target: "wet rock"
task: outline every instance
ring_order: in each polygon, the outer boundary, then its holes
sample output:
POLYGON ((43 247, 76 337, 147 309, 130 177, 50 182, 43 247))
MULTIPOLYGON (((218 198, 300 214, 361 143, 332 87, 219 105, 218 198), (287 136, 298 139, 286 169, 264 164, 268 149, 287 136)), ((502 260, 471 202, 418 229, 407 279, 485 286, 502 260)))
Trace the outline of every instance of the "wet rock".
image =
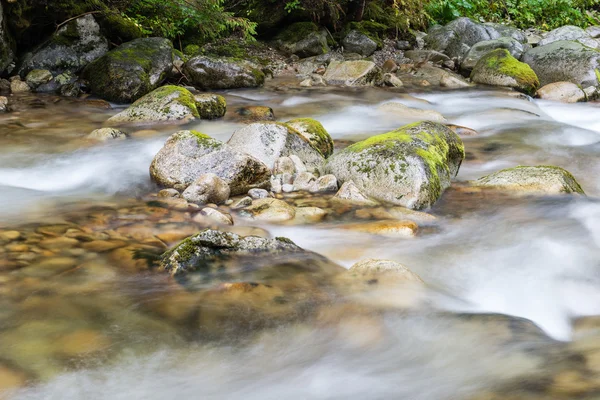
POLYGON ((236 112, 243 120, 248 122, 271 121, 275 121, 275 117, 273 109, 269 107, 263 106, 245 106, 237 109, 236 112))
POLYGON ((295 165, 291 158, 287 157, 280 157, 275 161, 273 169, 273 175, 281 175, 286 174, 293 175, 295 172, 295 165))
POLYGON ((27 83, 32 89, 36 89, 41 85, 45 84, 49 82, 53 79, 53 75, 50 71, 41 69, 34 69, 28 73, 25 79, 27 83))
POLYGON ((440 86, 445 87, 451 89, 459 89, 463 88, 472 87, 473 85, 469 82, 464 79, 453 74, 444 74, 440 80, 440 86))
POLYGON ((582 188, 572 175, 567 171, 559 167, 549 166, 520 166, 502 170, 481 178, 473 183, 475 186, 486 187, 491 187, 511 193, 527 195, 585 194, 582 188))
POLYGON ((316 181, 316 177, 311 173, 307 171, 298 173, 293 183, 294 191, 310 191, 316 181))
POLYGON ((379 204, 377 202, 372 200, 367 196, 361 192, 359 188, 355 185, 353 181, 349 180, 344 183, 332 199, 334 201, 338 201, 347 202, 356 205, 375 206, 379 204))
POLYGON ((107 124, 141 124, 166 123, 186 123, 201 117, 199 105, 203 107, 205 111, 220 107, 224 112, 225 108, 225 99, 221 96, 213 95, 212 105, 206 103, 198 104, 194 95, 186 89, 182 87, 171 85, 167 85, 154 90, 134 102, 130 107, 108 119, 107 124))
POLYGON ((290 25, 277 35, 275 39, 277 46, 282 50, 289 53, 294 54, 302 58, 321 55, 329 52, 329 48, 327 42, 327 34, 325 30, 320 30, 318 26, 311 22, 298 22, 290 25))
POLYGON ((202 119, 212 120, 220 118, 224 116, 226 112, 226 102, 224 97, 216 94, 208 93, 195 94, 194 97, 199 116, 202 119))
MULTIPOLYGON (((211 220, 218 224, 223 225, 233 225, 233 219, 231 215, 223 212, 213 208, 207 207, 202 209, 199 214, 202 218, 211 220)), ((198 222, 196 218, 193 220, 198 222)))
POLYGON ((520 62, 516 59, 505 49, 497 49, 483 56, 477 63, 472 71, 471 78, 473 82, 496 86, 504 86, 511 87, 528 94, 534 94, 540 84, 538 78, 533 70, 527 64, 520 62))
POLYGON ((210 204, 208 203, 220 204, 224 203, 229 197, 230 193, 230 189, 228 183, 213 173, 207 173, 199 176, 182 194, 183 198, 192 203, 199 204, 210 204))
POLYGON ((100 128, 102 129, 97 129, 91 132, 87 137, 89 139, 101 141, 118 140, 122 140, 127 139, 128 135, 126 132, 113 128, 100 128))
POLYGON ((382 78, 381 71, 377 65, 371 61, 361 60, 354 61, 345 61, 341 62, 337 61, 332 61, 327 68, 323 77, 323 78, 328 85, 337 85, 354 86, 373 85, 379 83, 382 78))
POLYGON ((127 242, 120 240, 94 240, 89 242, 84 243, 81 247, 90 252, 102 253, 112 251, 116 249, 121 248, 127 246, 127 242))
POLYGON ((8 110, 8 98, 4 96, 0 96, 0 112, 7 112, 8 110))
POLYGON ((324 162, 324 158, 321 153, 308 142, 295 130, 283 124, 265 122, 267 123, 256 123, 250 124, 236 131, 227 143, 235 150, 249 154, 262 162, 272 169, 277 159, 286 156, 295 155, 299 157, 306 165, 311 170, 320 168, 324 162))
POLYGON ((544 46, 539 46, 525 52, 521 60, 528 64, 533 70, 539 78, 542 87, 550 83, 568 81, 582 86, 583 87, 595 86, 599 83, 596 74, 596 70, 600 65, 600 52, 573 41, 557 41, 544 46))
POLYGON ((433 205, 449 185, 452 178, 456 175, 464 157, 464 149, 461 138, 442 124, 431 122, 420 122, 404 126, 397 130, 370 138, 352 145, 330 157, 324 169, 336 176, 341 183, 351 180, 363 193, 367 193, 374 198, 413 209, 425 208, 433 205))
POLYGON ((431 62, 435 64, 439 64, 451 60, 448 56, 438 51, 432 50, 412 50, 404 52, 405 57, 417 63, 431 62))
POLYGON ((251 218, 255 220, 270 222, 284 222, 295 218, 296 209, 284 201, 272 198, 254 200, 251 206, 244 209, 243 215, 251 218))
POLYGON ((398 69, 399 68, 396 62, 397 61, 391 60, 393 59, 388 59, 383 63, 382 68, 382 73, 386 74, 389 73, 395 73, 398 69))
POLYGON ((396 238, 411 238, 416 236, 418 230, 418 226, 415 222, 406 220, 382 220, 380 221, 366 222, 358 224, 350 224, 341 226, 343 229, 358 232, 381 236, 396 238))
POLYGON ((407 220, 412 221, 418 224, 433 224, 437 219, 435 216, 427 213, 396 206, 397 207, 389 207, 363 208, 356 211, 355 214, 357 218, 365 219, 390 220, 390 219, 407 220))
POLYGON ((260 199, 267 198, 269 197, 269 193, 267 190, 261 189, 250 189, 252 190, 248 191, 248 195, 253 199, 260 199))
POLYGON ((180 131, 170 136, 166 143, 155 157, 150 168, 150 173, 153 180, 159 184, 164 186, 182 190, 186 188, 201 175, 207 173, 213 173, 223 179, 230 185, 231 195, 247 193, 252 188, 269 186, 270 168, 259 160, 244 152, 237 151, 228 145, 201 133, 193 131, 180 131))
POLYGON ((50 277, 71 269, 77 265, 77 260, 70 257, 55 257, 51 258, 45 258, 41 261, 20 270, 19 272, 26 276, 43 278, 50 277))
MULTIPOLYGON (((250 206, 253 202, 253 198, 248 196, 246 196, 234 201, 232 201, 234 202, 230 205, 231 209, 237 210, 238 209, 244 208, 250 206)), ((255 190, 263 190, 261 189, 252 189, 255 190)))
POLYGON ((166 189, 164 189, 159 191, 157 196, 160 198, 181 198, 181 194, 177 190, 170 188, 166 189))
POLYGON ((66 334, 59 339, 56 344, 58 353, 68 357, 79 357, 103 351, 107 349, 111 344, 110 340, 99 332, 91 329, 81 329, 74 332, 66 334))
MULTIPOLYGON (((319 121, 309 118, 298 118, 286 122, 285 124, 291 127, 298 132, 300 136, 304 138, 327 159, 333 152, 333 148, 334 146, 332 138, 319 121)), ((297 159, 301 162, 303 160, 297 159)))
POLYGON ((383 75, 383 83, 387 86, 398 88, 403 87, 403 82, 396 75, 389 73, 383 75))
POLYGON ((12 230, 8 230, 10 231, 0 231, 0 240, 5 241, 12 241, 21 238, 21 232, 12 230))
POLYGON ((399 78, 406 84, 410 84, 422 86, 441 86, 441 82, 449 77, 451 77, 462 80, 465 79, 461 76, 445 69, 439 67, 428 65, 421 65, 420 67, 411 71, 399 73, 399 78))
POLYGON ((57 237, 59 238, 54 238, 42 240, 39 244, 40 247, 51 250, 58 250, 70 248, 78 245, 79 241, 75 239, 64 237, 57 237))
POLYGON ((392 280, 396 283, 401 282, 417 284, 423 284, 423 280, 419 276, 403 265, 394 261, 382 259, 367 259, 355 263, 349 270, 349 274, 365 277, 369 277, 373 279, 384 279, 387 281, 392 280))
POLYGON ((297 207, 293 223, 298 224, 305 224, 316 223, 322 221, 327 215, 327 211, 317 207, 297 207))
POLYGON ((379 110, 387 114, 389 114, 399 118, 404 122, 430 121, 443 123, 447 121, 441 113, 433 110, 426 110, 408 107, 401 103, 395 102, 387 102, 378 107, 379 110))
POLYGON ((83 77, 88 81, 91 92, 107 100, 122 103, 128 103, 136 100, 155 89, 166 79, 173 66, 173 50, 171 42, 167 39, 161 38, 141 38, 126 43, 110 51, 87 66, 83 72, 83 77))
POLYGON ((11 93, 15 94, 22 93, 30 92, 31 90, 30 86, 25 82, 20 80, 21 79, 13 79, 10 81, 10 85, 11 93))
MULTIPOLYGON (((241 259, 246 259, 245 268, 245 273, 258 278, 258 274, 271 274, 279 272, 285 275, 320 271, 324 275, 335 275, 344 271, 340 267, 315 254, 303 250, 288 239, 283 238, 269 239, 256 236, 243 237, 233 233, 210 230, 206 230, 188 238, 171 250, 165 253, 161 258, 160 267, 171 274, 176 276, 196 271, 202 275, 213 275, 213 279, 229 274, 239 268, 241 259), (293 263, 293 259, 305 261, 298 266, 293 263), (281 262, 288 260, 287 270, 283 268, 281 262)), ((310 279, 309 273, 305 278, 310 279)))
POLYGON ((477 23, 467 18, 459 18, 444 26, 437 25, 432 27, 425 38, 426 46, 430 49, 445 53, 451 58, 463 58, 468 52, 471 47, 477 43, 488 40, 496 39, 503 36, 492 26, 477 23))
MULTIPOLYGON (((6 391, 15 390, 26 385, 27 381, 27 375, 19 371, 0 364, 0 394, 6 391)), ((0 10, 1 13, 1 7, 0 10)))
POLYGON ((586 93, 576 84, 569 82, 556 82, 544 86, 537 91, 536 96, 542 99, 567 103, 574 103, 584 101, 587 99, 586 93))
POLYGON ((544 35, 542 40, 538 44, 538 46, 542 46, 553 43, 559 41, 576 41, 584 38, 589 39, 590 35, 583 29, 579 27, 570 25, 565 25, 549 32, 544 35))
POLYGON ((199 89, 205 90, 216 89, 250 88, 261 86, 265 80, 265 74, 255 65, 246 61, 238 61, 226 58, 215 58, 204 56, 197 56, 185 63, 183 71, 190 81, 190 84, 199 89))
POLYGON ((378 46, 376 42, 366 35, 356 30, 352 30, 345 36, 342 42, 344 47, 344 51, 350 53, 355 53, 359 54, 364 57, 368 57, 376 51, 378 46))
POLYGON ((310 193, 317 193, 336 192, 338 189, 338 185, 336 177, 330 174, 319 177, 316 181, 312 183, 309 189, 310 193))
POLYGON ((46 42, 32 52, 25 55, 20 63, 19 74, 24 77, 34 70, 49 70, 54 76, 66 72, 76 73, 109 51, 108 40, 100 33, 100 28, 93 15, 88 14, 71 21, 63 26, 46 42))
POLYGON ((480 42, 473 45, 461 63, 460 68, 465 73, 470 73, 474 68, 479 60, 491 51, 498 49, 506 49, 512 56, 518 60, 522 55, 524 51, 523 45, 518 41, 512 38, 503 37, 498 39, 480 42))

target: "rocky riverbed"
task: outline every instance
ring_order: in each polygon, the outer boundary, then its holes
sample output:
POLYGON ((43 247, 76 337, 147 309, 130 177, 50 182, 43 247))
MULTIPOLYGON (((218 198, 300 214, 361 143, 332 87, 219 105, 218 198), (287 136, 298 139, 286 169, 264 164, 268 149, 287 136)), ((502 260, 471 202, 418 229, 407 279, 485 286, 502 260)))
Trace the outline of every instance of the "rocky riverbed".
POLYGON ((300 40, 289 33, 275 37, 269 65, 197 54, 181 55, 162 39, 141 38, 110 50, 90 14, 72 23, 80 34, 66 50, 57 38, 24 58, 17 75, 2 84, 7 94, 0 122, 0 397, 17 399, 224 398, 595 399, 600 393, 600 303, 598 275, 600 248, 599 122, 597 117, 594 33, 567 27, 539 36, 505 27, 459 19, 409 43, 375 42, 361 32, 350 32, 343 41, 343 51, 331 50, 326 35, 311 25, 300 40), (70 65, 58 65, 45 53, 75 52, 70 65))

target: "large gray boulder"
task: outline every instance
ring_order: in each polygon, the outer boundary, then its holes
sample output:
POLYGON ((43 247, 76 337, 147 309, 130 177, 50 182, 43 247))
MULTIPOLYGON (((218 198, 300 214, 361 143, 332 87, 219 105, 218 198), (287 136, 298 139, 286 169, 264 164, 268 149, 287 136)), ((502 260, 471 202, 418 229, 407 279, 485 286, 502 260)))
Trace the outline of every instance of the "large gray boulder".
POLYGON ((487 22, 483 24, 492 28, 496 30, 503 37, 508 37, 512 38, 516 40, 522 44, 528 44, 528 39, 525 33, 519 29, 514 27, 497 23, 487 22))
POLYGON ((374 62, 365 60, 357 60, 353 61, 332 61, 327 68, 323 78, 327 84, 332 85, 358 86, 369 85, 373 85, 381 82, 382 78, 381 70, 374 62))
POLYGON ((567 171, 562 168, 553 166, 519 166, 502 170, 481 178, 473 183, 475 186, 496 188, 513 194, 524 195, 547 195, 570 194, 576 194, 585 195, 584 191, 574 177, 567 171))
POLYGON ((376 50, 378 46, 376 42, 363 33, 356 30, 352 30, 344 37, 343 41, 344 51, 348 53, 355 53, 367 57, 373 54, 376 50))
POLYGON ((223 116, 225 112, 225 100, 222 96, 214 95, 210 97, 204 95, 199 103, 191 92, 182 87, 171 85, 167 85, 157 89, 137 100, 128 108, 112 117, 107 122, 107 124, 141 124, 164 123, 185 123, 199 118, 212 119, 213 113, 205 113, 206 109, 214 110, 219 109, 221 110, 219 117, 223 116), (207 102, 211 100, 213 104, 209 108, 207 102))
POLYGON ((480 42, 500 38, 502 35, 492 26, 477 23, 466 17, 457 19, 444 26, 437 25, 432 27, 425 38, 425 43, 428 48, 438 51, 443 52, 452 58, 463 58, 472 46, 480 42))
POLYGON ((464 157, 464 147, 461 138, 443 124, 432 122, 417 122, 385 134, 375 136, 352 145, 330 157, 325 167, 326 172, 335 175, 341 183, 352 180, 357 188, 375 199, 414 209, 420 209, 432 206, 450 184, 451 180, 457 173, 464 157))
POLYGON ((167 39, 161 38, 141 38, 126 43, 110 51, 87 66, 83 72, 83 76, 88 82, 93 93, 107 100, 122 103, 128 103, 136 100, 155 89, 165 80, 173 68, 173 50, 171 42, 167 39))
POLYGON ((89 14, 71 21, 60 28, 49 40, 33 51, 25 55, 20 65, 19 74, 24 78, 31 70, 48 70, 55 76, 65 72, 78 72, 90 63, 107 53, 109 49, 108 41, 101 33, 100 27, 92 15, 89 14))
POLYGON ((255 65, 249 62, 225 58, 216 58, 204 56, 197 56, 185 63, 183 70, 186 77, 190 80, 190 84, 202 90, 215 89, 226 89, 259 87, 265 82, 265 74, 255 65))
POLYGON ((268 122, 250 124, 236 131, 227 143, 235 150, 248 153, 265 164, 271 169, 274 168, 276 160, 280 158, 295 155, 303 162, 309 171, 319 170, 324 163, 325 159, 320 150, 316 148, 297 131, 289 126, 280 123, 268 122))
POLYGON ((7 21, 4 15, 3 6, 1 1, 0 3, 0 75, 3 74, 10 69, 15 57, 14 48, 14 42, 8 30, 7 21))
POLYGON ((529 65, 534 70, 540 81, 541 86, 556 82, 566 81, 581 85, 582 87, 597 86, 598 82, 596 70, 600 64, 600 52, 585 46, 579 42, 573 41, 557 41, 544 46, 539 46, 525 52, 521 60, 529 65))
POLYGON ((150 167, 150 174, 153 180, 161 186, 184 190, 203 174, 212 173, 224 180, 230 185, 231 195, 244 194, 250 189, 268 187, 271 173, 269 168, 262 162, 254 157, 242 151, 238 151, 222 142, 196 131, 180 131, 171 135, 163 147, 154 158, 150 167))
POLYGON ((553 30, 549 32, 544 35, 542 40, 538 44, 538 46, 542 46, 559 41, 576 41, 580 39, 592 39, 588 32, 583 29, 579 27, 570 25, 566 25, 553 30))
POLYGON ((319 29, 317 25, 311 22, 298 22, 290 25, 277 35, 275 39, 276 45, 282 50, 296 55, 301 58, 305 58, 325 54, 329 52, 329 47, 327 41, 327 32, 319 29))
POLYGON ((509 37, 501 37, 501 38, 477 43, 473 45, 461 63, 460 70, 466 73, 470 73, 480 59, 488 53, 496 49, 507 49, 511 55, 517 59, 520 59, 524 51, 523 45, 518 41, 509 37))

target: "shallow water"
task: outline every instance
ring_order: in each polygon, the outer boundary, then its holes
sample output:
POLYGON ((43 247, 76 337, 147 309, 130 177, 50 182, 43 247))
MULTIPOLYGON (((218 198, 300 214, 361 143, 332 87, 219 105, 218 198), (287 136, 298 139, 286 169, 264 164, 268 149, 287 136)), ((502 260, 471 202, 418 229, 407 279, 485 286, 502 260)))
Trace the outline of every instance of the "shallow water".
MULTIPOLYGON (((264 89, 225 92, 230 111, 223 121, 193 123, 189 127, 225 141, 238 126, 232 111, 240 105, 270 105, 280 121, 302 116, 319 119, 337 142, 354 141, 397 128, 408 122, 382 113, 377 106, 389 101, 441 112, 450 122, 477 130, 480 135, 463 138, 468 153, 454 184, 430 212, 437 217, 414 239, 382 238, 341 228, 337 222, 362 221, 351 214, 333 215, 318 225, 258 225, 273 236, 283 236, 346 267, 364 258, 387 258, 405 264, 428 284, 414 296, 407 288, 392 287, 345 293, 317 306, 306 305, 294 318, 280 318, 288 309, 247 308, 232 316, 246 322, 231 321, 218 335, 198 335, 197 318, 192 316, 199 299, 213 299, 210 285, 192 294, 139 259, 123 259, 119 249, 134 249, 150 257, 205 226, 192 221, 188 212, 147 206, 148 195, 156 191, 147 174, 150 161, 176 127, 156 126, 134 133, 129 141, 100 144, 88 143, 84 137, 115 111, 77 103, 54 102, 53 98, 23 99, 29 106, 0 120, 0 228, 21 231, 21 237, 3 246, 0 256, 0 344, 0 384, 11 380, 28 386, 12 394, 17 399, 248 398, 467 399, 498 390, 525 398, 571 398, 598 393, 599 380, 582 392, 556 384, 560 372, 600 371, 589 359, 600 350, 600 332, 591 330, 586 338, 599 346, 585 347, 574 325, 579 317, 600 315, 600 244, 600 120, 596 103, 568 105, 536 101, 504 91, 481 90, 403 93, 381 89, 313 89, 277 88, 276 82, 264 89), (464 183, 498 169, 518 165, 558 165, 572 172, 589 196, 585 198, 514 199, 470 192, 464 183), (84 245, 98 241, 120 242, 119 247, 103 250, 84 245), (23 251, 19 259, 10 245, 16 243, 39 249, 23 251), (80 242, 48 243, 43 240, 70 236, 80 242)), ((317 284, 306 292, 327 297, 329 288, 317 284)), ((251 225, 235 217, 239 225, 251 225)))

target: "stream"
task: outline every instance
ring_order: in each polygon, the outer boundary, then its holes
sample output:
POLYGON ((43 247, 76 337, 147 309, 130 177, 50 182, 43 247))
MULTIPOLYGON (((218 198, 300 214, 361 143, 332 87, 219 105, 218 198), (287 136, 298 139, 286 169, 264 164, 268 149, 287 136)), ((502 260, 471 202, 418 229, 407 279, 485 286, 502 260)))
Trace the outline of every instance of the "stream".
MULTIPOLYGON (((147 199, 158 190, 149 179, 148 166, 169 135, 183 127, 151 126, 132 133, 130 140, 98 144, 84 138, 118 109, 106 109, 101 102, 29 95, 15 99, 16 111, 0 116, 0 389, 7 386, 6 399, 383 399, 502 399, 596 398, 600 391, 600 316, 600 103, 563 104, 530 99, 513 92, 481 88, 438 92, 406 92, 375 88, 298 89, 274 80, 263 89, 225 91, 229 112, 223 120, 195 122, 185 126, 224 141, 242 124, 235 119, 234 110, 243 105, 269 105, 279 121, 306 116, 319 120, 339 145, 387 132, 412 121, 382 113, 377 106, 390 101, 442 113, 451 123, 475 129, 479 135, 462 137, 467 155, 452 186, 429 212, 437 218, 424 223, 415 239, 379 237, 339 227, 338 222, 365 223, 353 214, 308 225, 270 224, 235 219, 240 230, 284 237, 347 268, 366 258, 385 258, 405 264, 427 284, 417 295, 390 287, 352 294, 307 315, 257 327, 250 316, 243 325, 231 320, 216 337, 198 336, 190 318, 190 306, 212 289, 200 288, 200 293, 188 293, 167 276, 151 269, 138 257, 123 259, 124 248, 154 254, 203 228, 184 212, 156 207, 147 199), (497 170, 518 165, 553 165, 565 168, 577 178, 588 197, 513 198, 474 191, 466 183, 497 170)), ((265 320, 281 311, 259 309, 265 320)))

